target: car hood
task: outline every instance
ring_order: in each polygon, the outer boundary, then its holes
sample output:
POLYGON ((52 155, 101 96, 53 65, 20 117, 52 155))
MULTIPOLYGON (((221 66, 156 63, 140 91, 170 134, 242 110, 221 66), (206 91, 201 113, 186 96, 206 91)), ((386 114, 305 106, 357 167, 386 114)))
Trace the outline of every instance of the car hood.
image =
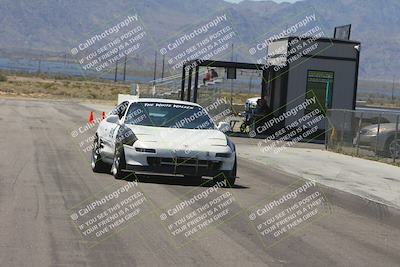
POLYGON ((185 129, 177 128, 157 127, 134 125, 127 125, 134 133, 140 142, 147 147, 159 147, 175 149, 190 149, 201 148, 208 149, 217 146, 227 146, 227 138, 225 134, 216 129, 185 129))

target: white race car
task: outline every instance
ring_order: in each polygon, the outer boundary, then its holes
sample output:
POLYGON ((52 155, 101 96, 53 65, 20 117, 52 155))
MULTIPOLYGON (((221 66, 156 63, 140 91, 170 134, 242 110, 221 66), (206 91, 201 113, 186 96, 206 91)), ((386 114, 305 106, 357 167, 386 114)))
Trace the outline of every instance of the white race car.
POLYGON ((92 153, 91 166, 94 173, 111 167, 112 174, 118 179, 123 179, 131 172, 182 175, 188 178, 199 179, 203 176, 213 177, 217 181, 225 180, 228 186, 235 184, 237 164, 235 146, 223 131, 230 128, 226 122, 221 122, 217 127, 208 114, 200 105, 190 102, 160 99, 147 99, 143 98, 125 101, 116 106, 100 124, 96 132, 92 153))

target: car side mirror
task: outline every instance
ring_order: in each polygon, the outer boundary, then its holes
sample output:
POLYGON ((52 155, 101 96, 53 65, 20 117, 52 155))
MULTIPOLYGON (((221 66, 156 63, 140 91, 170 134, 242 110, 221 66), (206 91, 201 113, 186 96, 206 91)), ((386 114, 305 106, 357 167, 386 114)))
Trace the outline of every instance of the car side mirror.
POLYGON ((119 121, 119 116, 117 115, 112 115, 108 116, 106 120, 108 123, 117 124, 119 121))
POLYGON ((218 130, 222 132, 231 132, 232 130, 229 123, 225 122, 219 122, 219 123, 217 127, 218 130))

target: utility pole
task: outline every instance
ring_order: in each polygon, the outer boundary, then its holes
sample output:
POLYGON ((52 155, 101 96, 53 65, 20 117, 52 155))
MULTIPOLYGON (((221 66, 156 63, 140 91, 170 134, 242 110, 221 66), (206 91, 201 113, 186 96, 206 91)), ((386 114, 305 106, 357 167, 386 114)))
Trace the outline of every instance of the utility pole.
POLYGON ((126 81, 126 69, 127 59, 127 55, 125 55, 124 64, 123 79, 123 81, 126 81))
POLYGON ((117 82, 117 78, 118 66, 118 61, 117 59, 115 69, 115 73, 114 82, 117 82))
POLYGON ((249 85, 249 89, 248 94, 250 95, 252 87, 253 73, 252 73, 250 77, 249 85))
MULTIPOLYGON (((114 82, 117 82, 117 78, 118 66, 118 60, 116 60, 115 73, 114 82)), ((117 54, 119 57, 119 48, 117 54)))
MULTIPOLYGON (((233 101, 233 79, 231 79, 230 90, 230 104, 232 107, 233 101)), ((233 63, 234 51, 234 45, 232 42, 231 49, 231 60, 233 63)))
POLYGON ((154 68, 153 85, 157 84, 156 83, 156 78, 157 64, 157 51, 155 51, 155 57, 154 68))
POLYGON ((164 74, 165 60, 165 55, 163 55, 162 66, 162 70, 161 79, 163 82, 164 74))
POLYGON ((395 75, 393 78, 392 90, 392 94, 391 101, 392 99, 392 104, 394 104, 394 96, 395 82, 395 75))
POLYGON ((67 73, 66 70, 67 56, 67 54, 65 54, 64 57, 64 73, 67 73))
POLYGON ((38 62, 38 72, 40 75, 41 71, 41 57, 38 62))

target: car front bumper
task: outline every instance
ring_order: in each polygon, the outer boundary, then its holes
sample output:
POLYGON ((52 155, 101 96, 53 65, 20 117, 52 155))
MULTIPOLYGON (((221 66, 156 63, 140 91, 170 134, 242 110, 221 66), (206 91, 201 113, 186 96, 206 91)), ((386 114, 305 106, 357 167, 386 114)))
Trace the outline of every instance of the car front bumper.
POLYGON ((176 151, 163 148, 155 149, 155 153, 143 152, 138 152, 135 146, 124 145, 125 158, 126 162, 126 170, 138 172, 144 172, 180 175, 203 176, 207 176, 214 177, 224 172, 231 171, 233 168, 235 160, 235 153, 233 153, 229 147, 217 146, 210 151, 204 151, 200 150, 192 151, 176 151), (216 153, 225 155, 225 157, 218 157, 216 153))

